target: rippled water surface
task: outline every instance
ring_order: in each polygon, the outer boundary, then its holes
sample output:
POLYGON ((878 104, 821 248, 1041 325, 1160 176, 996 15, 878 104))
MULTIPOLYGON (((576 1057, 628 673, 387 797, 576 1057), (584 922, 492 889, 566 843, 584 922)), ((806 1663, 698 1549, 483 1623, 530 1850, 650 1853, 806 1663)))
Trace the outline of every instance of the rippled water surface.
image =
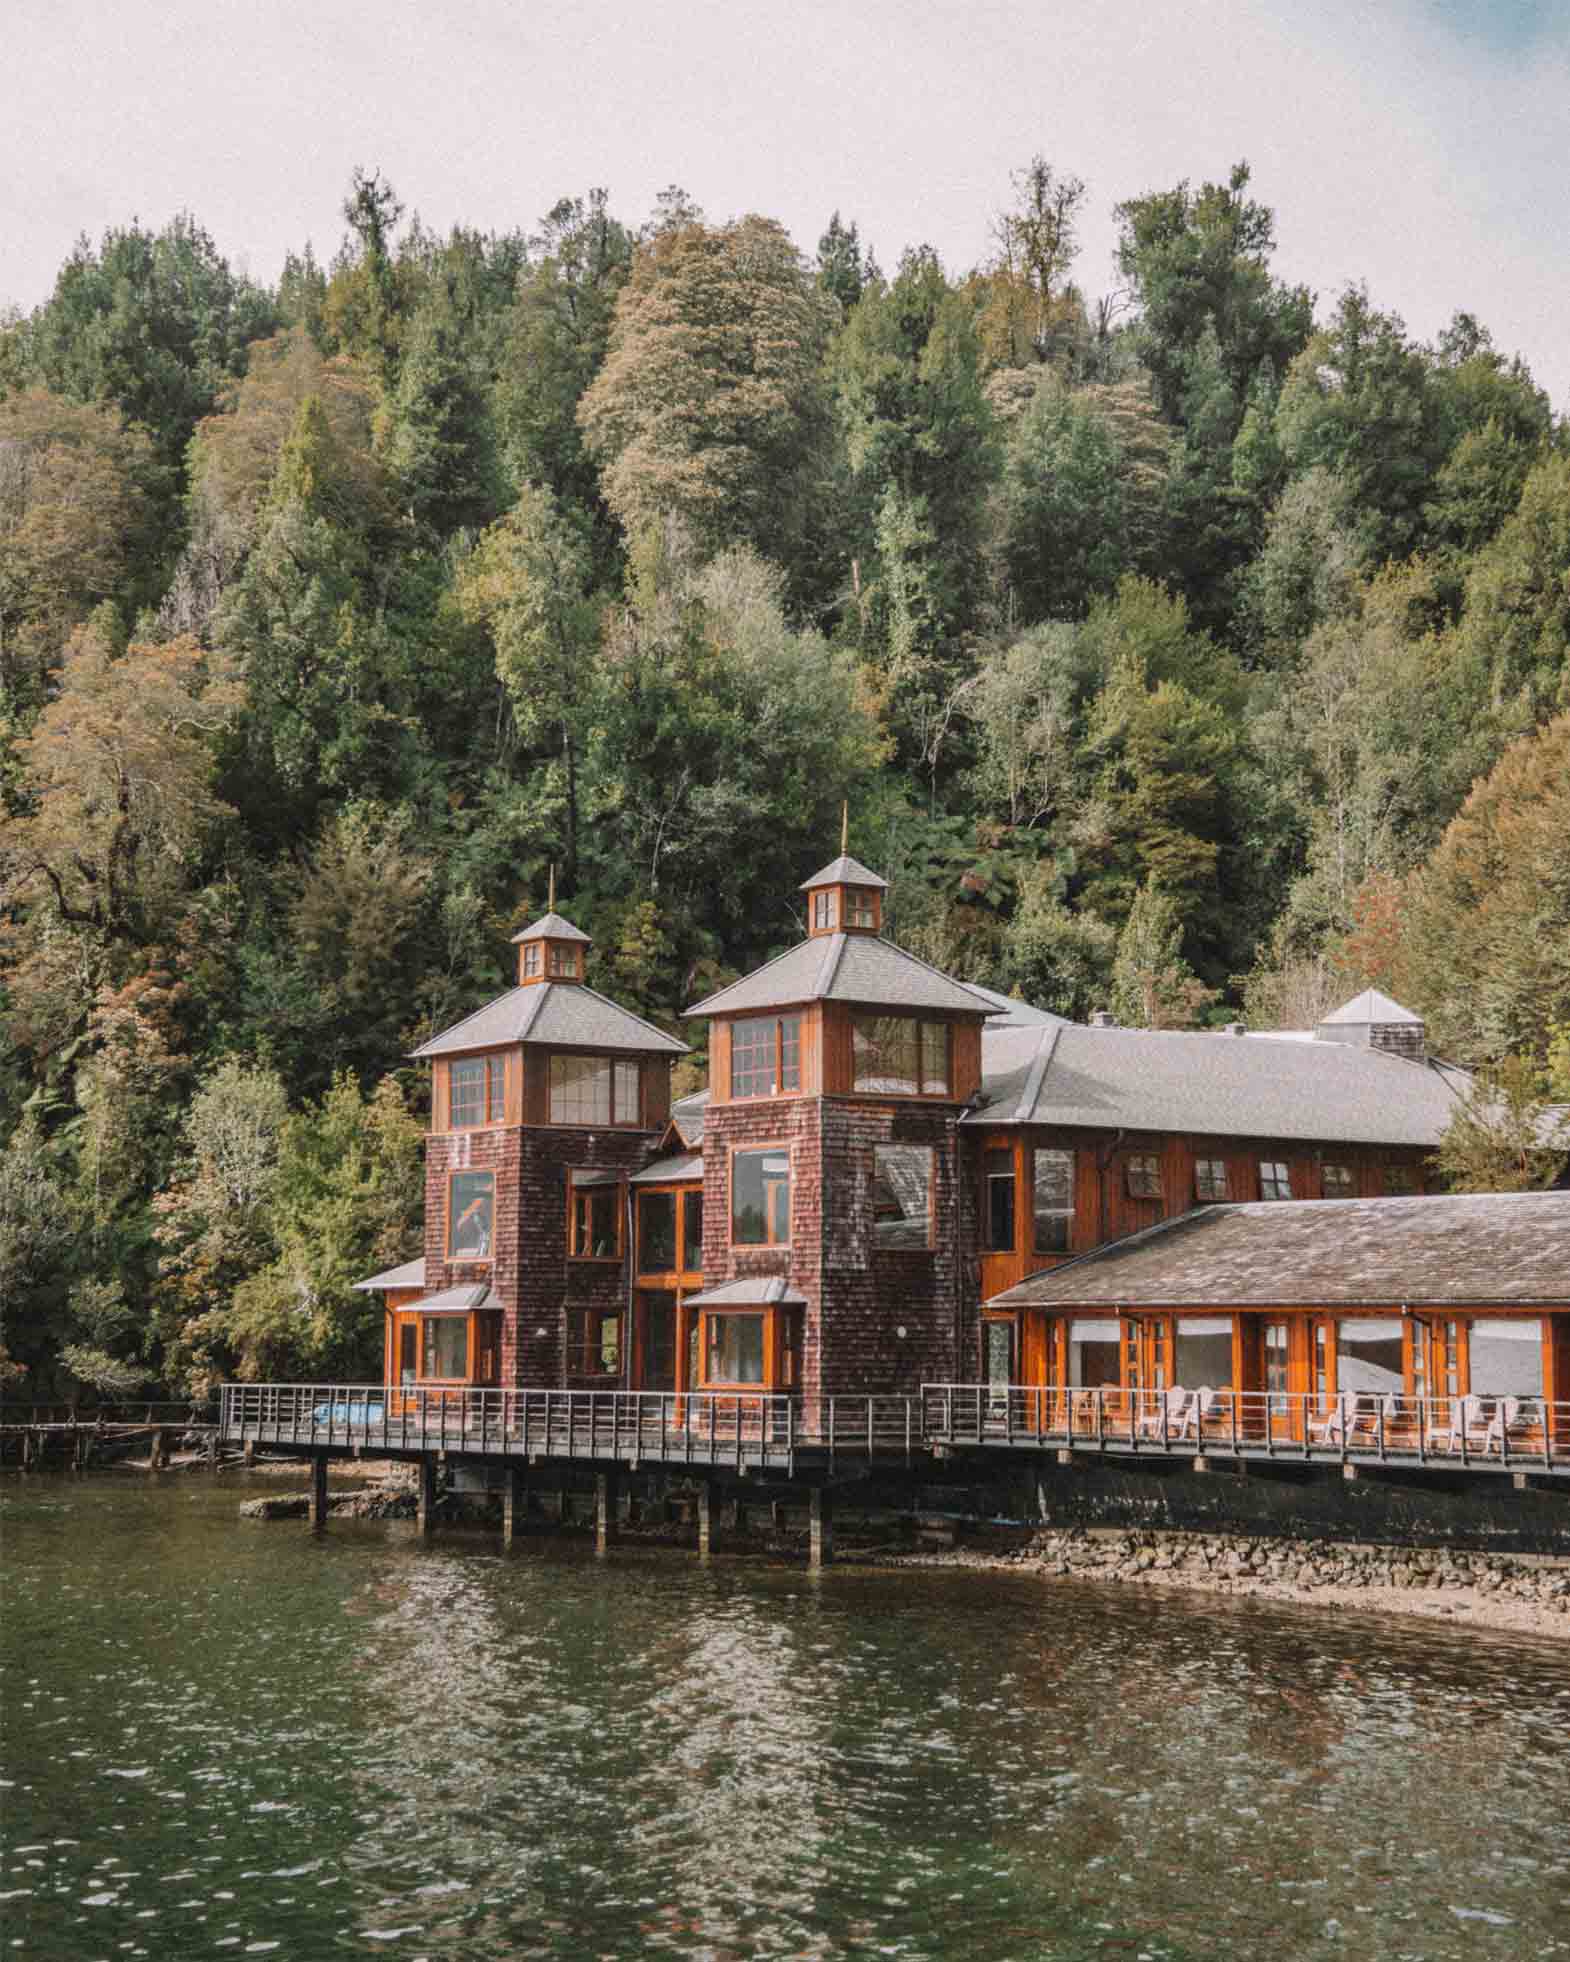
POLYGON ((486 1535, 454 1532, 422 1547, 406 1525, 241 1524, 236 1486, 193 1479, 10 1480, 0 1491, 5 1570, 0 1940, 7 1952, 67 1962, 126 1956, 681 1957, 1128 1958, 1522 1958, 1570 1956, 1570 1650, 1451 1631, 959 1572, 806 1571, 626 1549, 606 1559, 542 1540, 506 1557, 486 1535))

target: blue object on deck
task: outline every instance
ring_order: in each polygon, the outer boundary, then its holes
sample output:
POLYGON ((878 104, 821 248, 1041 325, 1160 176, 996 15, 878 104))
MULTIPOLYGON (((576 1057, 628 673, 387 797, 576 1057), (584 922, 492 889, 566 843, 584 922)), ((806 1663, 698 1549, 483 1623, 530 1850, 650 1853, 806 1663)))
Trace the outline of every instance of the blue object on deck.
POLYGON ((312 1413, 312 1422, 318 1426, 341 1425, 364 1427, 384 1422, 387 1407, 381 1402, 367 1401, 353 1403, 322 1403, 315 1406, 312 1413))

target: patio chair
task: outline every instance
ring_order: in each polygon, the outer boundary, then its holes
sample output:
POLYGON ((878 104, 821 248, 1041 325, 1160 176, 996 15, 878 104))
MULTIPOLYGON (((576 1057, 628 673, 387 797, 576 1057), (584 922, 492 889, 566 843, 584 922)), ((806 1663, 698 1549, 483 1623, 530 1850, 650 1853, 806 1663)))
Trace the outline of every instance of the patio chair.
POLYGON ((1138 1434, 1143 1438, 1174 1440, 1185 1435, 1194 1393, 1175 1385, 1154 1395, 1146 1404, 1139 1419, 1138 1434))
POLYGON ((1462 1448, 1484 1450, 1488 1426, 1481 1397, 1468 1394, 1456 1394, 1448 1399, 1448 1423, 1435 1423, 1430 1435, 1430 1448, 1459 1452, 1462 1448))

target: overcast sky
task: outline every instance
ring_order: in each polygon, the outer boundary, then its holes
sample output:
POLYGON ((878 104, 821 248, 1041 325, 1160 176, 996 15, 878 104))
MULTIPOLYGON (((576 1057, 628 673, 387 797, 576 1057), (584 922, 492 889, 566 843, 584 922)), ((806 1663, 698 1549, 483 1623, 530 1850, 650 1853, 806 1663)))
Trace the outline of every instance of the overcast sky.
POLYGON ((841 0, 172 0, 3 0, 6 58, 0 82, 0 303, 37 304, 75 236, 137 217, 154 228, 188 207, 232 260, 271 281, 287 249, 311 239, 325 261, 342 234, 339 206, 353 166, 378 167, 431 226, 528 227, 559 197, 603 183, 618 215, 639 223, 664 185, 680 182, 713 219, 755 210, 781 219, 809 252, 837 206, 891 268, 905 244, 929 241, 956 272, 984 256, 989 215, 1007 198, 1009 173, 1037 151, 1088 181, 1091 203, 1077 275, 1090 295, 1112 285, 1113 206, 1119 199, 1252 163, 1255 193, 1277 212, 1278 272, 1315 289, 1323 312, 1353 279, 1427 339, 1460 307, 1478 314, 1504 351, 1521 353, 1562 412, 1570 409, 1570 0, 841 0))

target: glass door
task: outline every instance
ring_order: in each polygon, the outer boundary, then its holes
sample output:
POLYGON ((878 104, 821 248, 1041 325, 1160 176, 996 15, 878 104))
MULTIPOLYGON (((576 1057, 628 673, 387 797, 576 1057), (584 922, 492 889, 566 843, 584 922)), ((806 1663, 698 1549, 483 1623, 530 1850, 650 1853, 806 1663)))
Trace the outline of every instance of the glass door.
POLYGON ((639 1298, 641 1324, 640 1389, 649 1392, 673 1393, 676 1389, 677 1320, 676 1297, 672 1291, 641 1291, 639 1298))

